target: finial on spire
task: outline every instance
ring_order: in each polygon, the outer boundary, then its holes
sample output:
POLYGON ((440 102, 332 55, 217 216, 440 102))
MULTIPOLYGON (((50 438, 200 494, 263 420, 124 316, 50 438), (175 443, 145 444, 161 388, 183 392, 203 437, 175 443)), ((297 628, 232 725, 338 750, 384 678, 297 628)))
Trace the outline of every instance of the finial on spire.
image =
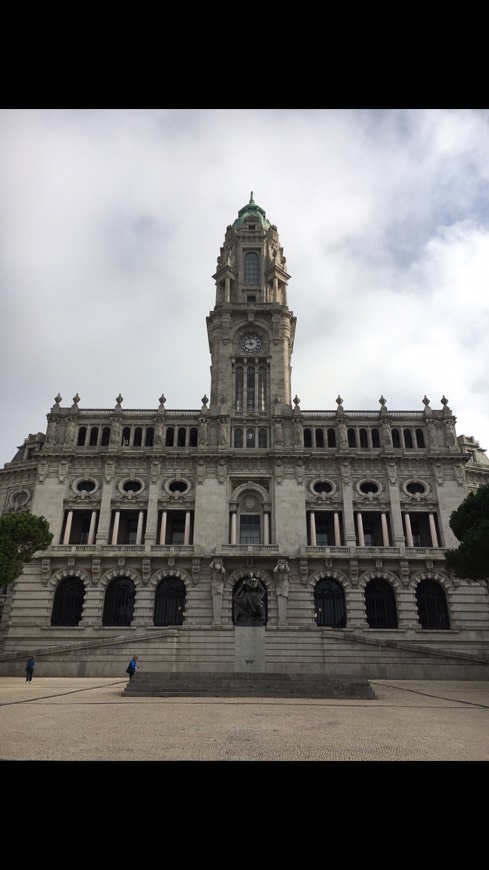
POLYGON ((253 192, 254 191, 251 191, 250 196, 250 203, 254 203, 253 192))

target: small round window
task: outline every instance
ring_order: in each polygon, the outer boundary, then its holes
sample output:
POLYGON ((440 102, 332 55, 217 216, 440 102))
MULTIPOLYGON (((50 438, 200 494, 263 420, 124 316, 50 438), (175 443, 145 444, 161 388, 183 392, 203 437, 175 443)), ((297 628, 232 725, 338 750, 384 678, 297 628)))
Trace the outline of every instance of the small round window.
POLYGON ((334 490, 333 484, 328 481, 317 481, 313 483, 312 488, 313 492, 320 494, 324 493, 329 494, 333 492, 334 490))
POLYGON ((376 494, 380 492, 380 486, 376 482, 370 481, 363 481, 359 486, 359 491, 364 494, 371 494, 369 493, 376 494))
POLYGON ((76 483, 75 488, 77 492, 93 492, 96 488, 96 483, 92 480, 83 480, 76 483))
POLYGON ((177 480, 173 480, 168 486, 169 492, 176 492, 183 493, 187 491, 189 487, 187 481, 177 480))
POLYGON ((410 494, 414 495, 419 494, 423 494, 426 492, 426 488, 423 483, 413 481, 406 484, 406 491, 410 494))
POLYGON ((12 503, 18 508, 22 508, 26 506, 30 500, 30 493, 26 490, 20 490, 15 493, 12 498, 12 503))
POLYGON ((136 493, 142 491, 142 483, 138 480, 128 480, 123 483, 122 488, 123 492, 132 492, 136 493))

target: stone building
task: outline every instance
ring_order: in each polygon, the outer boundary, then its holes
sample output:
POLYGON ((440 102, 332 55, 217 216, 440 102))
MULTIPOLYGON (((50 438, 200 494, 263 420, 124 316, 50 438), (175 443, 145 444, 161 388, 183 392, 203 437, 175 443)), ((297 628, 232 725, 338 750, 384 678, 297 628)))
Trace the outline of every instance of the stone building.
POLYGON ((434 408, 425 395, 416 411, 391 410, 383 396, 374 410, 350 410, 339 394, 331 410, 305 410, 291 391, 291 369, 296 319, 288 304, 288 271, 278 232, 252 197, 226 231, 215 274, 215 306, 206 319, 211 363, 210 390, 195 410, 170 410, 163 395, 151 410, 126 410, 120 394, 111 409, 84 409, 78 394, 66 406, 58 394, 47 416, 47 432, 31 435, 0 473, 0 512, 28 510, 47 519, 54 537, 51 548, 32 559, 14 585, 3 591, 0 630, 0 675, 20 674, 27 652, 38 654, 40 675, 120 676, 134 651, 145 670, 188 672, 358 673, 369 677, 486 679, 489 662, 489 594, 485 584, 464 582, 446 572, 443 549, 459 546, 449 527, 450 514, 472 490, 489 481, 489 462, 475 438, 456 434, 456 419, 444 396, 434 408))

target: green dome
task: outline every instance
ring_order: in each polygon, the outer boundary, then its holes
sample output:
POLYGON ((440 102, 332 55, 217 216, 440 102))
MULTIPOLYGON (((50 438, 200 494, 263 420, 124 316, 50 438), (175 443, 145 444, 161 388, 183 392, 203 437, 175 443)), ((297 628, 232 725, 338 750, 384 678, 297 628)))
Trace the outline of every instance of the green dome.
POLYGON ((233 229, 239 229, 243 224, 245 220, 251 217, 259 221, 263 229, 269 229, 271 225, 269 221, 267 220, 265 211, 254 202, 253 195, 251 191, 249 203, 238 212, 238 217, 233 224, 233 229))

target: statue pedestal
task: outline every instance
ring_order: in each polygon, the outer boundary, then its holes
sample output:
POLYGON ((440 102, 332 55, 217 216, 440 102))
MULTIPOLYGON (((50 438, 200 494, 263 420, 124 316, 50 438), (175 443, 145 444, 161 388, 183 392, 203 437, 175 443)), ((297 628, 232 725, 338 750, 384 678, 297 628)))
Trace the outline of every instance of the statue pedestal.
POLYGON ((234 636, 235 640, 235 672, 242 672, 257 673, 265 672, 265 626, 256 627, 242 626, 237 625, 235 628, 234 636))

